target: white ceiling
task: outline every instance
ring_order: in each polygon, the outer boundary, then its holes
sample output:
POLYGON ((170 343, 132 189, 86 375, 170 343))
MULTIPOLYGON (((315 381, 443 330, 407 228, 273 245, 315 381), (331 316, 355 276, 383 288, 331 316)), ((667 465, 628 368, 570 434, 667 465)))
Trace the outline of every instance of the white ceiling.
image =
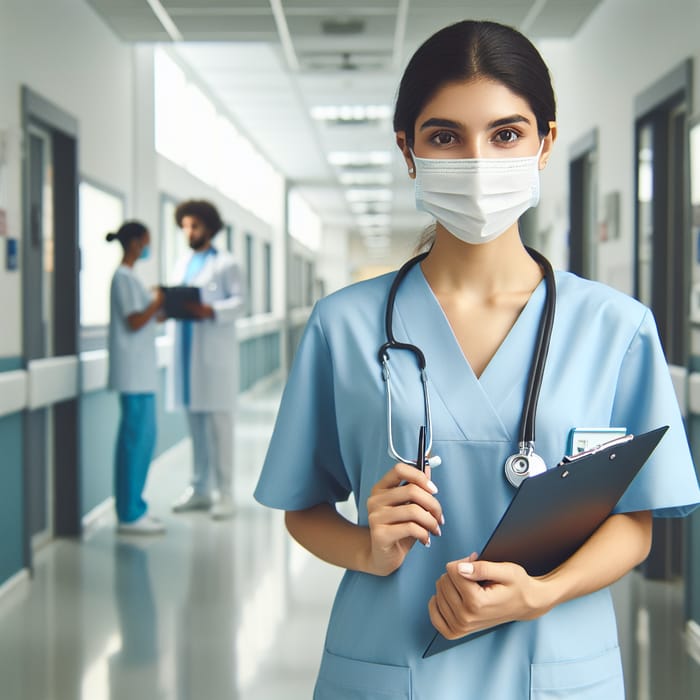
POLYGON ((167 0, 86 0, 122 40, 133 42, 168 42, 267 158, 296 186, 325 222, 362 236, 378 228, 362 229, 363 221, 352 211, 340 178, 351 173, 390 180, 391 204, 368 205, 386 218, 388 208, 392 235, 414 234, 423 219, 417 217, 403 162, 394 144, 390 117, 357 124, 320 122, 310 117, 314 106, 375 105, 391 107, 403 66, 420 43, 437 29, 465 18, 495 20, 517 27, 534 40, 572 37, 602 0, 483 0, 477 3, 457 0, 167 0), (391 161, 383 166, 341 168, 329 162, 329 154, 336 152, 390 152, 391 161))

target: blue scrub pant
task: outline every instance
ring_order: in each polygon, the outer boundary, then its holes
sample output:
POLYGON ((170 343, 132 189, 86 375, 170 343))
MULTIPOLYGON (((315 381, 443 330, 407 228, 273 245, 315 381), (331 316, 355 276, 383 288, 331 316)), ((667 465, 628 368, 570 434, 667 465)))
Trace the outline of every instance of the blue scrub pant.
POLYGON ((146 513, 147 505, 142 496, 155 445, 156 436, 155 395, 151 393, 138 394, 120 393, 121 416, 116 445, 115 474, 115 495, 117 516, 120 522, 133 522, 146 513))

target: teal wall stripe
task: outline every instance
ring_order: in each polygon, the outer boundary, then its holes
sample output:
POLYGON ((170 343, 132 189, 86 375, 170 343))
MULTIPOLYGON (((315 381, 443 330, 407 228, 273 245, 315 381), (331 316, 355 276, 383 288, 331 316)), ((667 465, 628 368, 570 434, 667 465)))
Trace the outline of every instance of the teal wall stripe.
MULTIPOLYGON (((113 471, 115 442, 120 416, 118 393, 106 390, 84 394, 81 399, 81 438, 82 484, 81 505, 83 516, 113 495, 113 471)), ((182 411, 171 413, 165 411, 164 403, 165 389, 165 369, 159 371, 159 391, 157 395, 157 440, 154 457, 159 455, 183 439, 187 433, 186 421, 182 411)))
POLYGON ((24 566, 22 537, 24 528, 23 519, 23 419, 21 413, 0 417, 0 449, 2 456, 2 487, 0 491, 0 531, 3 535, 0 539, 0 584, 21 570, 24 566))
POLYGON ((280 347, 281 339, 280 330, 242 341, 240 347, 240 391, 245 391, 250 388, 259 380, 279 370, 281 365, 280 347))
POLYGON ((81 515, 85 515, 113 494, 113 461, 115 441, 119 418, 119 408, 118 395, 114 392, 98 391, 82 395, 80 402, 80 449, 82 470, 81 477, 81 515))
POLYGON ((23 361, 21 357, 0 357, 0 372, 12 371, 20 369, 23 369, 23 361))

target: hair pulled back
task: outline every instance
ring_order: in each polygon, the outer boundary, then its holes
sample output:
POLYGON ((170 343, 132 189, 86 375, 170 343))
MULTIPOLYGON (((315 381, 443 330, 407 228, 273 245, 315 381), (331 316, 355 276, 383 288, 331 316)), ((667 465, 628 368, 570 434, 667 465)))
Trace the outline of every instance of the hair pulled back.
POLYGON ((115 232, 111 232, 106 235, 106 240, 110 242, 116 239, 120 242, 124 250, 126 251, 130 242, 135 239, 141 239, 148 231, 147 227, 142 223, 135 220, 124 222, 115 234, 115 232))
POLYGON ((440 30, 425 41, 417 50, 406 67, 399 87, 394 114, 394 132, 405 131, 409 146, 414 144, 415 122, 425 105, 440 88, 447 84, 482 78, 499 82, 527 101, 536 117, 539 135, 544 136, 550 131, 549 122, 556 119, 556 104, 549 71, 540 54, 530 41, 514 28, 492 22, 466 20, 440 30))
POLYGON ((209 231, 212 237, 221 230, 223 226, 223 222, 217 209, 214 205, 205 200, 196 200, 193 199, 182 202, 176 209, 175 214, 175 220, 180 229, 182 226, 182 221, 184 217, 189 216, 195 217, 199 219, 209 231))

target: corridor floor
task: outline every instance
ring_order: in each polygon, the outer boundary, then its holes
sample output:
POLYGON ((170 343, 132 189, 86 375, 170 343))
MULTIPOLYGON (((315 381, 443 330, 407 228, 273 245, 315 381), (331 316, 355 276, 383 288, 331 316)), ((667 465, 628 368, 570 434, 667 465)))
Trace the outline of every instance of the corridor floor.
MULTIPOLYGON (((322 646, 325 623, 341 572, 312 558, 286 536, 281 514, 257 506, 251 497, 271 431, 279 397, 279 387, 242 397, 236 433, 236 516, 229 522, 214 522, 205 514, 172 515, 169 505, 187 483, 190 449, 187 440, 156 460, 146 492, 153 514, 163 517, 168 529, 164 536, 146 538, 116 536, 111 511, 92 526, 82 541, 58 539, 37 553, 34 578, 18 582, 0 595, 0 699, 9 700, 310 700, 322 646)), ((686 648, 682 610, 682 582, 648 582, 634 573, 615 586, 629 700, 698 700, 700 696, 700 651, 694 660, 686 648)))

